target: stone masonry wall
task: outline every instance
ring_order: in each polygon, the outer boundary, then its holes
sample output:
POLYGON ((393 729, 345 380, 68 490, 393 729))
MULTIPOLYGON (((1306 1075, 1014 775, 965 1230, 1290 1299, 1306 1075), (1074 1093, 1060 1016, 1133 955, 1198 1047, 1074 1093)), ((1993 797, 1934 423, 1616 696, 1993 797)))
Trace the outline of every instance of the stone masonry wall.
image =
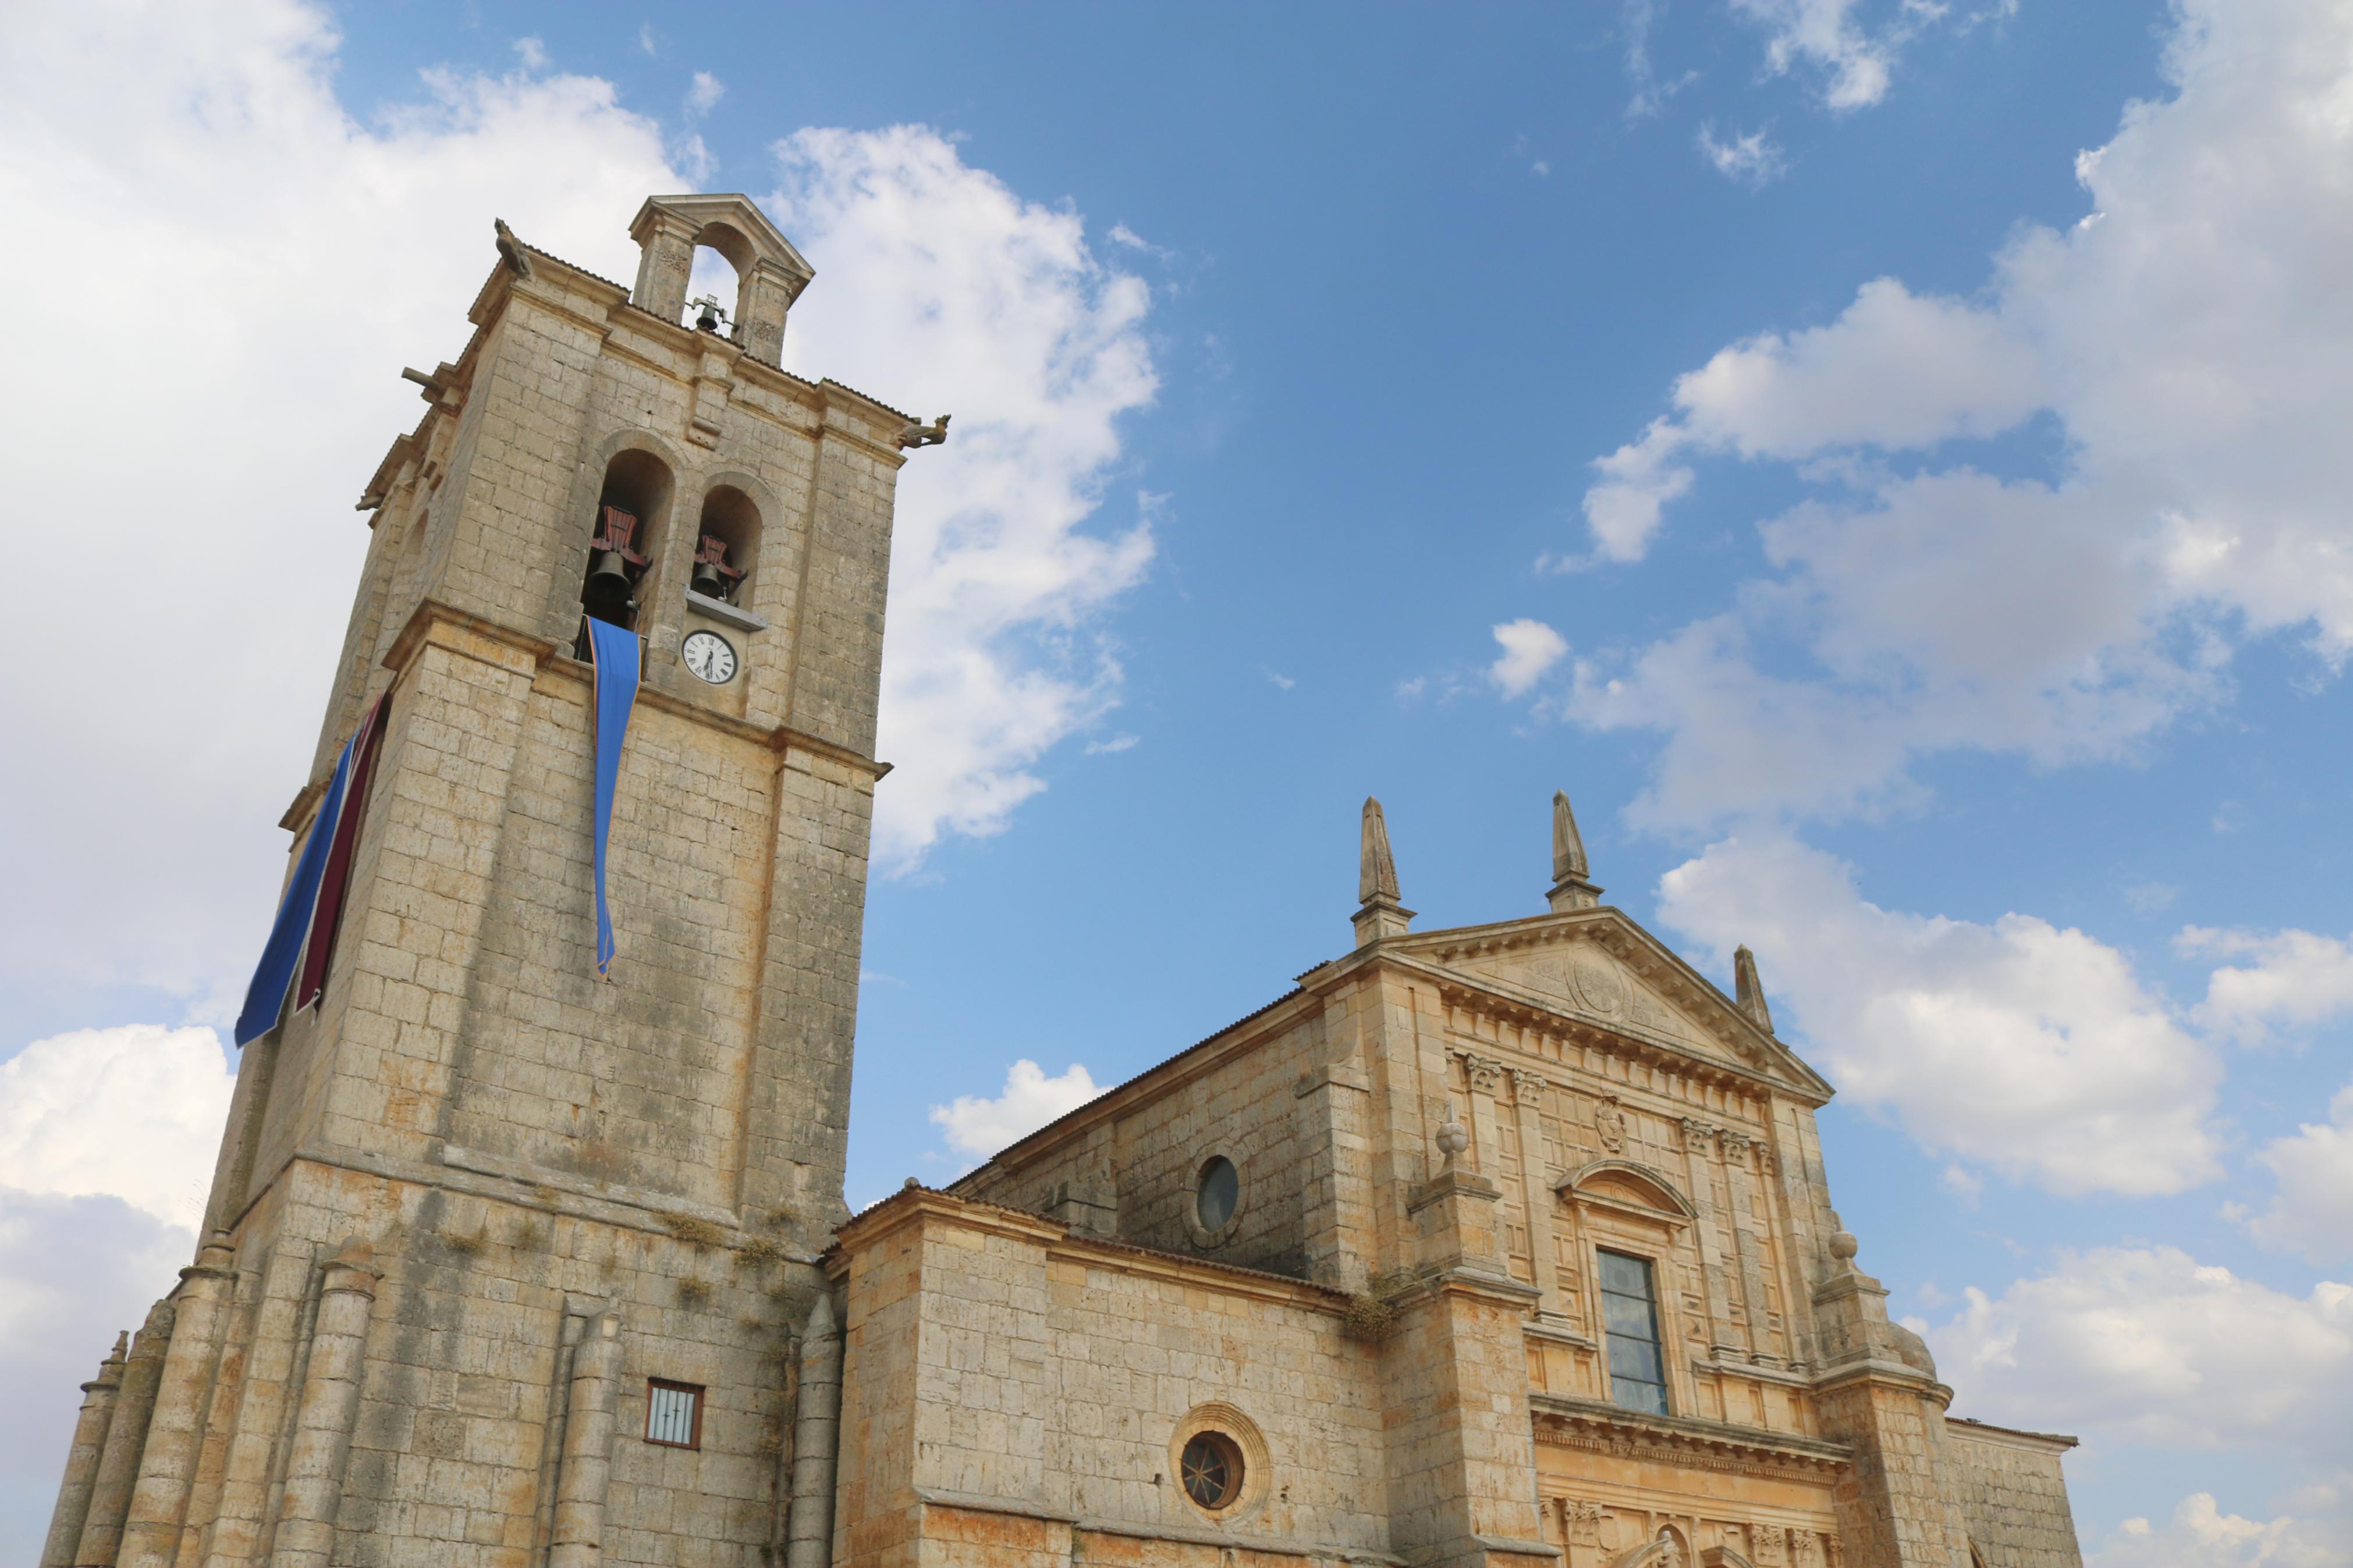
POLYGON ((867 1568, 909 1561, 917 1534, 927 1540, 924 1563, 1019 1562, 1050 1548, 1050 1535, 1004 1520, 1060 1520, 1090 1538, 1250 1546, 1278 1541, 1319 1555, 1388 1551, 1388 1510, 1377 1352, 1341 1337, 1339 1297, 1313 1288, 1075 1237, 1063 1226, 934 1194, 909 1193, 863 1215, 844 1232, 837 1270, 847 1274, 848 1323, 836 1568, 867 1568), (1189 1415, 1235 1437, 1246 1453, 1242 1501, 1220 1515, 1204 1513, 1182 1495, 1175 1455, 1189 1415), (974 1540, 973 1517, 994 1517, 1001 1526, 987 1542, 974 1540), (953 1508, 965 1521, 937 1536, 931 1522, 953 1508), (1004 1555, 980 1548, 1015 1546, 1003 1532, 1039 1540, 1004 1555), (927 1510, 920 1527, 904 1517, 919 1502, 927 1510))
POLYGON ((1964 1422, 1947 1422, 1946 1452, 1957 1472, 1958 1489, 1970 1538, 1989 1568, 2080 1568, 2081 1556, 2061 1468, 2064 1441, 2012 1434, 1964 1422))

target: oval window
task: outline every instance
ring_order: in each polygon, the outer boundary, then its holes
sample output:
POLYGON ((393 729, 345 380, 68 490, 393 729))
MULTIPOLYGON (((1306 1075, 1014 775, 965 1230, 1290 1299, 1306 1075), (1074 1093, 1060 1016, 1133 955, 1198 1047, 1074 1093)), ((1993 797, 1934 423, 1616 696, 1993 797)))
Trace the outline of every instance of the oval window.
POLYGON ((1181 1454, 1181 1483, 1188 1499, 1204 1510, 1216 1510, 1228 1507, 1240 1496, 1242 1479, 1242 1458, 1238 1446, 1221 1432, 1200 1432, 1188 1440, 1181 1454))
POLYGON ((1223 1227, 1232 1217, 1237 1208, 1239 1196, 1239 1174, 1232 1163, 1221 1155, 1208 1161, 1201 1169, 1197 1194, 1197 1216, 1203 1229, 1214 1232, 1223 1227))

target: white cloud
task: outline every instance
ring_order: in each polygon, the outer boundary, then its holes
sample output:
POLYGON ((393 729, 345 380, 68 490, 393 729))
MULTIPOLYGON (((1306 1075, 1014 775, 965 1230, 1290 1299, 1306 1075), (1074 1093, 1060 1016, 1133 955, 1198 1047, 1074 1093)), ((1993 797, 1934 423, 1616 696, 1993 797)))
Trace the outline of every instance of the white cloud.
POLYGON ((2268 1209, 2243 1221, 2255 1239, 2273 1247, 2299 1251, 2316 1263, 2353 1258, 2353 1083, 2334 1097, 2327 1123, 2301 1123, 2296 1133, 2270 1141, 2254 1157, 2275 1177, 2276 1192, 2268 1209))
POLYGON ((1671 81, 1659 79, 1650 51, 1650 36, 1664 5, 1664 0, 1625 0, 1621 12, 1620 30, 1625 45, 1624 68, 1633 91, 1624 112, 1630 121, 1657 116, 1680 91, 1699 79, 1697 70, 1686 70, 1671 81))
POLYGON ((519 62, 525 70, 535 72, 544 69, 549 63, 549 58, 542 39, 534 36, 517 39, 512 47, 519 62))
MULTIPOLYGON (((2336 415, 2353 395, 2353 4, 2183 0, 2165 59, 2173 97, 2128 108, 2114 139, 2077 164, 2094 212, 2065 233, 2028 226, 1996 257, 1981 300, 1915 294, 1894 279, 1873 280, 1830 326, 1735 342, 1674 385, 1674 411, 1600 463, 1585 508, 1597 556, 1639 560, 1656 532, 1661 507, 1692 487, 1694 461, 1715 452, 1798 465, 1816 498, 1762 529, 1770 575, 1742 585, 1731 607, 1644 648, 1591 660, 1569 713, 1589 724, 1664 730, 1668 750, 1644 813, 1687 827, 1756 810, 1837 815, 1904 798, 1915 758, 1954 747, 2015 752, 2046 763, 2124 755, 2185 710, 2212 700, 2235 640, 2298 628, 2332 661, 2353 654, 2353 566, 2337 498, 2353 491, 2353 452, 2336 415), (1992 436, 2047 412, 2064 441, 2050 480, 1989 476, 1959 465, 1893 475, 1871 455, 1992 436), (1709 756, 1811 750, 1816 765, 1763 792, 1709 756)), ((1837 39, 1853 20, 1846 4, 1759 0, 1791 38, 1837 39)))
MULTIPOLYGON (((104 300, 104 308, 30 310, 14 336, 5 407, 19 463, 13 502, 26 514, 81 520, 13 540, 11 567, 28 580, 89 584, 126 636, 90 640, 88 595, 31 595, 8 621, 14 658, 0 660, 0 720, 16 753, 49 763, 7 771, 0 811, 42 831, 0 836, 0 880, 19 893, 0 912, 0 974, 21 991, 65 995, 106 984, 153 986, 224 1019, 267 931, 287 843, 274 824, 305 775, 367 532, 352 502, 386 446, 420 411, 398 368, 454 358, 469 330, 463 311, 495 261, 490 223, 501 216, 527 241, 610 278, 635 275, 626 224, 647 193, 691 187, 691 144, 671 155, 661 125, 622 106, 611 83, 576 76, 428 74, 411 100, 357 121, 336 96, 337 38, 324 12, 290 0, 185 5, 120 1, 27 11, 0 57, 0 198, 75 238, 69 264, 53 247, 16 246, 0 256, 0 282, 18 300, 104 300), (42 650, 77 647, 74 679, 42 650), (90 691, 108 692, 106 724, 90 722, 90 691), (189 408, 236 409, 235 417, 189 419, 189 408)), ((1078 532, 1120 445, 1113 420, 1151 397, 1142 288, 1088 258, 1075 216, 1024 204, 926 131, 815 132, 788 142, 778 215, 820 270, 787 342, 797 367, 960 416, 948 447, 918 457, 904 474, 890 634, 881 850, 900 865, 942 831, 992 832, 1039 783, 1026 765, 1110 702, 1118 668, 1093 645, 1087 616, 1143 571, 1152 545, 1140 531, 1095 541, 1078 532)))
POLYGON ((1755 190, 1782 176, 1788 170, 1787 155, 1764 129, 1744 134, 1735 132, 1726 139, 1718 139, 1712 124, 1703 124, 1697 134, 1697 145, 1703 155, 1718 173, 1755 190))
POLYGON ((0 1187, 54 1196, 111 1195, 170 1225, 191 1228, 199 1224, 235 1078, 212 1029, 135 1025, 73 1032, 37 1041, 0 1066, 0 1187))
POLYGON ((1084 753, 1090 755, 1113 754, 1131 750, 1140 742, 1140 737, 1131 732, 1122 732, 1105 739, 1089 742, 1083 748, 1084 753))
POLYGON ((2042 405, 2045 391, 2034 348, 2001 320, 1957 299, 1913 294, 1897 279, 1883 278, 1865 283, 1835 322, 1789 333, 1762 333, 1719 351, 1705 365, 1677 379, 1672 397, 1694 442, 1746 458, 1801 458, 1826 448, 1868 446, 1894 449, 1932 447, 1951 437, 1993 436, 2016 425, 2042 405))
POLYGON ((948 444, 919 455, 900 474, 880 753, 899 765, 877 796, 877 861, 904 869, 944 832, 985 835, 1003 830, 1014 807, 1046 786, 1030 768, 1045 752, 1111 707, 1122 672, 1090 630, 1103 609, 1143 575, 1155 546, 1143 522, 1105 537, 1089 532, 1103 481, 1122 455, 1119 418, 1151 403, 1157 384, 1142 329, 1149 297, 1143 281, 1106 267, 1089 250, 1079 215, 1024 201, 930 128, 906 125, 875 132, 804 130, 776 146, 784 184, 768 203, 819 274, 786 339, 786 364, 856 379, 862 389, 958 416, 948 444))
POLYGON ((1619 563, 1641 561, 1662 521, 1664 505, 1688 492, 1694 479, 1694 469, 1674 460, 1689 442, 1684 429, 1665 419, 1654 420, 1641 438, 1592 463, 1603 478, 1587 490, 1581 506, 1599 560, 1619 563))
POLYGON ((1124 223, 1115 223, 1108 232, 1108 237, 1113 243, 1131 248, 1148 251, 1154 247, 1124 223))
POLYGON ((1507 700, 1522 696, 1567 655, 1570 647, 1561 635, 1541 621, 1525 617, 1494 626, 1491 632, 1503 651, 1488 669, 1487 675, 1507 700))
POLYGON ((1972 1288, 1961 1312, 1926 1333, 1942 1377, 1957 1389, 1956 1405, 1996 1422, 2192 1450, 2289 1445, 2326 1471, 2353 1462, 2353 1433, 2341 1414, 2353 1394, 2353 1285, 2321 1280, 2305 1296, 2287 1294, 2163 1247, 2107 1248, 2063 1256, 2051 1273, 2017 1281, 1997 1298, 1972 1288))
POLYGON ((1268 681, 1281 690, 1287 691, 1294 689, 1297 684, 1296 679, 1267 668, 1262 668, 1261 673, 1268 681))
POLYGON ((1725 840, 1665 875, 1660 889, 1662 922, 1711 950, 1718 972, 1728 972, 1733 947, 1745 942, 1756 951, 1778 1017, 1793 1020, 1846 1099, 1892 1118, 1924 1147, 2061 1194, 2175 1194, 2218 1174, 2217 1141, 2207 1124, 2221 1071, 2211 1051, 2187 1033, 2140 983, 2125 956, 2080 931, 2015 912, 1989 924, 1885 910, 1862 899, 1850 866, 1788 839, 1725 840))
POLYGON ((726 91, 724 84, 711 72, 699 70, 693 73, 690 88, 684 100, 684 111, 691 118, 704 116, 721 101, 726 91))
POLYGON ((1891 34, 1873 38, 1854 19, 1857 0, 1733 0, 1734 8, 1770 29, 1767 66, 1775 72, 1785 72, 1799 62, 1823 69, 1830 79, 1822 92, 1825 103, 1833 110, 1850 110, 1877 103, 1886 95, 1899 37, 1891 34))
POLYGON ((2261 1045, 2271 1039, 2274 1026, 2306 1027, 2353 1010, 2353 943, 2296 929, 2266 933, 2188 926, 2175 937, 2176 951, 2186 956, 2211 956, 2250 960, 2217 968, 2210 975, 2206 995, 2192 1015, 2202 1026, 2248 1045, 2261 1045))
POLYGON ((2261 1521, 2221 1511, 2211 1493, 2196 1493, 2182 1500, 2167 1524, 2154 1527, 2147 1518, 2126 1519, 2084 1561, 2085 1568, 2339 1568, 2353 1558, 2353 1533, 2340 1521, 2306 1520, 2285 1516, 2261 1521))
POLYGON ((949 1146, 961 1154, 982 1160, 1103 1094, 1082 1064, 1073 1063, 1060 1075, 1049 1078, 1032 1059, 1018 1059, 1008 1071, 1003 1090, 995 1098, 959 1096, 949 1104, 931 1107, 929 1120, 944 1130, 949 1146))

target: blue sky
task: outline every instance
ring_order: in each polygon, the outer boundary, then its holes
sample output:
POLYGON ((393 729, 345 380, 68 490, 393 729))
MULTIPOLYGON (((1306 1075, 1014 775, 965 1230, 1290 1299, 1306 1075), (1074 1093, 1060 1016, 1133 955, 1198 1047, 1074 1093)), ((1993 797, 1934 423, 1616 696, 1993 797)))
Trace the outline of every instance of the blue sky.
POLYGON ((38 1529, 96 1321, 130 1322, 178 1262, 227 1082, 214 1037, 260 938, 363 534, 349 498, 414 405, 394 372, 456 353, 494 213, 544 249, 628 277, 627 216, 656 187, 751 191, 818 265, 786 358, 957 426, 906 475, 892 621, 878 877, 870 905, 849 1199, 955 1173, 987 1146, 1255 1008, 1348 942, 1358 803, 1380 795, 1422 929, 1541 910, 1550 791, 1570 789, 1609 896, 1727 985, 1732 945, 1756 947, 1781 1029, 1845 1090, 1824 1117, 1835 1194, 1899 1312, 1922 1323, 1965 1415, 2085 1435, 2071 1466, 2082 1538, 2103 1565, 2337 1563, 2353 1554, 2353 1079, 2344 658, 2353 641, 2346 423, 2353 381, 2353 5, 1694 0, 1532 7, 813 7, 650 16, 641 7, 412 4, 323 11, 274 5, 92 7, 11 31, 0 180, 68 238, 7 257, 17 294, 71 302, 25 331, 7 437, 33 530, 18 570, 85 586, 16 623, 0 700, 29 764, 6 771, 7 975, 0 1008, 0 1363, 57 1418, 0 1442, 0 1542, 38 1529), (45 1259, 88 1252, 71 1289, 45 1259))

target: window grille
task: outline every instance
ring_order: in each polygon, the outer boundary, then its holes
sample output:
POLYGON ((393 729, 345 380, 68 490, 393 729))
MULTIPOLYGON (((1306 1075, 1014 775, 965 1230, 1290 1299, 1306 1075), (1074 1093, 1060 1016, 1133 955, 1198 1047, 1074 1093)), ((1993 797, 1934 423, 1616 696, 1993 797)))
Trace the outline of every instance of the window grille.
POLYGON ((646 1440, 656 1445, 693 1448, 699 1447, 703 1388, 654 1378, 649 1382, 646 1440))

